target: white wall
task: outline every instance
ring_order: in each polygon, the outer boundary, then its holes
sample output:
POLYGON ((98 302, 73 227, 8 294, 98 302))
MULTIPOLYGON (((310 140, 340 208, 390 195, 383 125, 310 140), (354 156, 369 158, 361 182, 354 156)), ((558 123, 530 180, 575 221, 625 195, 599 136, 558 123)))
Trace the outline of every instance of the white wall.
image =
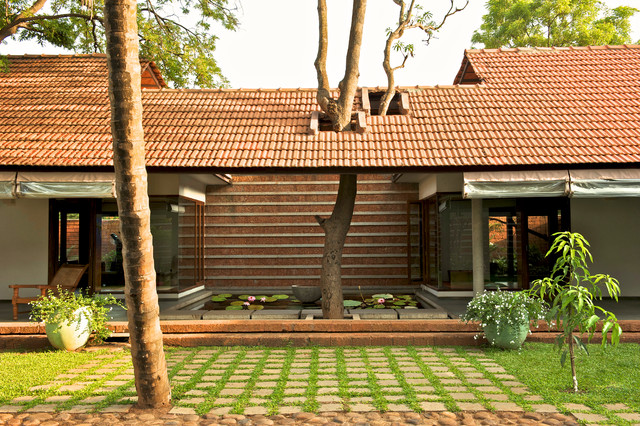
POLYGON ((594 262, 590 270, 591 274, 600 273, 608 274, 620 281, 622 297, 635 297, 640 296, 640 198, 594 199, 575 199, 571 199, 571 225, 572 231, 581 233, 590 243, 594 262))
MULTIPOLYGON (((7 287, 11 284, 48 284, 48 213, 49 199, 19 199, 17 200, 0 200, 0 233, 2 244, 0 251, 0 299, 6 300, 11 299, 13 290, 7 287)), ((21 290, 20 295, 38 295, 38 290, 21 290)))
POLYGON ((463 188, 463 173, 442 173, 438 174, 426 175, 419 183, 419 199, 424 199, 438 192, 442 193, 455 192, 462 194, 463 188))

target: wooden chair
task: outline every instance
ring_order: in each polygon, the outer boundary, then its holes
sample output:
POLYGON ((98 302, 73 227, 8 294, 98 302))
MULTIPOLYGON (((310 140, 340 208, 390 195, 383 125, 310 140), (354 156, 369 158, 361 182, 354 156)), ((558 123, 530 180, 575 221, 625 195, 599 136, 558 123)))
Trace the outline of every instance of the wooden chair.
POLYGON ((89 265, 82 265, 62 264, 48 285, 26 285, 20 284, 8 286, 13 289, 12 306, 13 304, 13 319, 17 321, 19 312, 18 309, 18 304, 28 304, 29 302, 37 300, 41 296, 45 296, 48 290, 57 291, 58 287, 64 290, 72 292, 76 289, 83 275, 87 269, 89 265), (34 297, 21 297, 18 291, 22 288, 36 288, 41 291, 41 295, 34 297))

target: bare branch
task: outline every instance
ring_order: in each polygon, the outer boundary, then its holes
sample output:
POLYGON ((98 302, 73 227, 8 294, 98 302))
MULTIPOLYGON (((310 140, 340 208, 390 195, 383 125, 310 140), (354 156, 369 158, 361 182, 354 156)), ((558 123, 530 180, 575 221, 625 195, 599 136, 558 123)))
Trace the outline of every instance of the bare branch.
POLYGON ((336 130, 343 130, 347 129, 351 120, 351 113, 353 106, 353 101, 357 88, 359 76, 359 62, 366 8, 367 0, 354 0, 349 40, 346 59, 345 74, 339 86, 340 90, 340 95, 338 100, 339 112, 338 121, 333 123, 336 130))
POLYGON ((400 7, 398 25, 395 30, 390 33, 387 39, 384 52, 383 67, 387 76, 387 89, 381 100, 378 112, 379 115, 386 115, 390 103, 396 92, 394 74, 395 70, 404 68, 409 55, 405 53, 402 64, 394 67, 391 66, 391 50, 394 42, 401 38, 405 31, 412 29, 420 29, 427 35, 427 39, 423 41, 429 43, 433 33, 441 28, 445 23, 449 17, 465 9, 469 5, 469 0, 461 7, 456 7, 456 0, 450 0, 450 7, 438 25, 426 25, 420 22, 413 21, 413 12, 416 0, 412 0, 408 8, 405 13, 406 4, 404 0, 391 0, 400 7))
POLYGON ((316 59, 314 65, 316 70, 318 85, 317 100, 322 110, 330 115, 335 114, 335 106, 329 107, 333 100, 330 95, 330 88, 326 66, 328 47, 328 36, 327 9, 326 0, 318 0, 317 10, 318 10, 319 29, 318 50, 316 59))

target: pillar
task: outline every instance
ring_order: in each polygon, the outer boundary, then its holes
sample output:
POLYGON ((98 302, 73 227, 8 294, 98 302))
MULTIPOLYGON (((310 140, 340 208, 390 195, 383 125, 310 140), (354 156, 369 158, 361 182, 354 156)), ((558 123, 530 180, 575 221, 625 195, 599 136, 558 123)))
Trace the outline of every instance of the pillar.
POLYGON ((482 199, 475 198, 471 200, 472 204, 472 249, 473 271, 473 289, 474 295, 484 292, 484 239, 483 206, 482 199))

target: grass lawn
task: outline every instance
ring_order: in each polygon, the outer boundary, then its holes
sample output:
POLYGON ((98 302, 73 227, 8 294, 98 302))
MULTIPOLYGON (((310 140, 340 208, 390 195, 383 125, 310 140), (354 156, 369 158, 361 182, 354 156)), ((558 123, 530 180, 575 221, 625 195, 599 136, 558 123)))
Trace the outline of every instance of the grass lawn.
POLYGON ((595 344, 588 345, 589 355, 583 352, 578 352, 576 365, 578 382, 581 393, 577 394, 572 392, 571 370, 568 358, 563 368, 560 364, 560 353, 554 345, 539 343, 528 343, 521 352, 486 349, 486 355, 493 359, 530 388, 532 392, 540 395, 549 403, 559 406, 566 403, 579 403, 591 407, 595 412, 606 415, 608 410, 602 405, 622 403, 632 408, 634 412, 640 412, 640 344, 621 344, 617 347, 603 347, 595 344))
POLYGON ((48 351, 20 352, 0 352, 0 397, 0 406, 14 398, 29 394, 29 388, 47 383, 66 371, 93 359, 103 352, 79 352, 77 353, 52 350, 48 351))
MULTIPOLYGON (((451 411, 457 411, 470 404, 492 410, 502 401, 509 401, 526 410, 533 410, 541 404, 551 404, 561 411, 580 412, 578 408, 566 404, 584 404, 593 413, 606 416, 608 424, 630 425, 620 415, 623 411, 640 414, 640 345, 629 343, 603 349, 598 345, 589 345, 590 355, 580 354, 578 360, 578 377, 581 393, 571 393, 570 365, 560 366, 559 354, 554 345, 530 343, 521 351, 505 351, 489 348, 397 347, 318 347, 296 348, 232 347, 166 348, 174 404, 202 415, 219 408, 236 414, 258 409, 270 414, 278 412, 284 407, 298 407, 305 411, 317 411, 324 403, 369 404, 374 410, 392 410, 399 405, 420 412, 425 401, 438 404, 451 411), (607 404, 624 404, 630 409, 606 408, 607 404)), ((78 404, 91 404, 96 411, 114 404, 130 404, 135 394, 130 356, 127 350, 109 354, 106 350, 91 352, 38 351, 29 353, 0 352, 0 405, 20 404, 23 410, 39 404, 56 404, 56 410, 66 410, 78 404), (14 401, 18 396, 32 396, 30 400, 14 401)))

